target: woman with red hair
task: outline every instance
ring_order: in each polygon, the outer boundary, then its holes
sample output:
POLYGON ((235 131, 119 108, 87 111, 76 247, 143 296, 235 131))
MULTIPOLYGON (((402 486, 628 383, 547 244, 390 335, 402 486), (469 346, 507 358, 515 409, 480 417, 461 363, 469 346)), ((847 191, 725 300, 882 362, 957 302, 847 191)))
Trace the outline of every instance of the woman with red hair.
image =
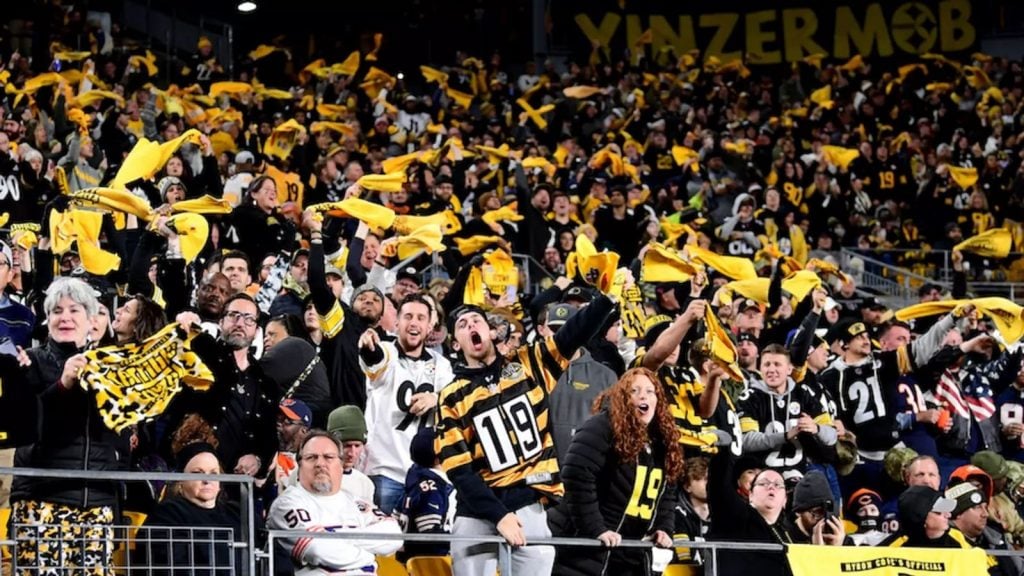
POLYGON ((644 368, 628 370, 613 387, 605 391, 594 401, 594 414, 574 435, 561 473, 565 488, 565 497, 561 505, 549 512, 549 524, 554 535, 599 539, 607 549, 599 554, 592 548, 563 548, 558 551, 554 573, 562 575, 651 574, 652 561, 650 549, 610 550, 626 539, 650 539, 659 548, 670 548, 674 521, 675 485, 682 472, 683 458, 678 442, 678 431, 670 413, 663 389, 654 373, 644 368))

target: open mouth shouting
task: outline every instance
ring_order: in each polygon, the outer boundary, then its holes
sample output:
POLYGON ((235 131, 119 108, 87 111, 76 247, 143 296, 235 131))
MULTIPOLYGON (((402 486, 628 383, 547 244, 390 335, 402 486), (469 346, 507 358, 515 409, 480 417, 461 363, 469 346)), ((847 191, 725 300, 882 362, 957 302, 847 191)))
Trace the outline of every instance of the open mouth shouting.
POLYGON ((476 351, 482 350, 484 346, 484 341, 482 336, 478 331, 474 331, 470 333, 470 340, 472 348, 476 351))

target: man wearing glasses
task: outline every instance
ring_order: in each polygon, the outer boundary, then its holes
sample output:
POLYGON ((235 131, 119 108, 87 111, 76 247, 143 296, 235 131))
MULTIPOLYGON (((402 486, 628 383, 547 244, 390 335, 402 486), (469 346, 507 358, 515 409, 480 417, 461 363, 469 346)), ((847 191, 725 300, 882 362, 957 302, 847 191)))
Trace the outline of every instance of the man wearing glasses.
MULTIPOLYGON (((274 501, 269 514, 268 528, 276 530, 318 531, 335 532, 348 531, 372 534, 400 534, 401 530, 396 520, 383 514, 370 503, 357 499, 342 488, 341 441, 324 430, 311 431, 299 448, 298 484, 290 487, 274 501)), ((398 550, 403 543, 398 540, 348 540, 306 537, 281 539, 284 547, 291 555, 297 574, 353 574, 358 573, 377 574, 375 555, 388 555, 398 550)))
MULTIPOLYGON (((191 412, 199 413, 212 427, 218 439, 218 455, 225 466, 237 473, 256 476, 265 472, 277 448, 276 430, 275 426, 279 393, 273 381, 265 375, 250 349, 256 337, 258 327, 259 309, 252 297, 242 293, 230 297, 224 305, 224 311, 219 323, 220 335, 217 340, 205 333, 194 337, 191 346, 213 373, 215 382, 208 391, 202 392, 187 390, 176 399, 172 409, 176 416, 183 416, 191 412)), ((199 317, 192 312, 182 312, 177 318, 178 323, 198 332, 199 317)))

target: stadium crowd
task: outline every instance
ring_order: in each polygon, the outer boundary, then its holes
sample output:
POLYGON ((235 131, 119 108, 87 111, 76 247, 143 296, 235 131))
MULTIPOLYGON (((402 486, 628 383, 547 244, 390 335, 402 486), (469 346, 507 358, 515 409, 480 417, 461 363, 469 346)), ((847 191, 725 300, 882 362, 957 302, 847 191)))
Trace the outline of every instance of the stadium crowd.
MULTIPOLYGON (((977 53, 954 60, 932 54, 904 66, 810 56, 790 67, 766 69, 698 54, 614 54, 597 45, 588 61, 527 67, 516 78, 497 55, 485 60, 465 54, 401 79, 386 72, 386 37, 369 53, 303 62, 284 46, 259 45, 229 78, 205 38, 186 62, 159 61, 147 52, 109 48, 109 34, 71 9, 45 63, 3 48, 0 195, 6 240, 0 247, 1 465, 44 469, 231 472, 255 477, 262 528, 366 532, 367 540, 285 539, 282 556, 297 574, 376 574, 378 555, 451 556, 455 575, 493 574, 498 551, 460 540, 444 545, 372 539, 372 533, 499 534, 514 546, 514 573, 650 574, 680 563, 701 572, 709 558, 672 541, 704 539, 832 546, 1024 548, 1024 378, 1021 308, 1005 300, 971 299, 971 281, 1014 277, 1016 266, 1006 253, 956 247, 967 239, 1002 229, 1015 253, 1024 241, 1024 70, 1021 63, 977 53), (932 250, 952 250, 953 283, 920 285, 920 305, 899 312, 862 290, 836 257, 841 246, 868 252, 906 248, 903 265, 934 263, 932 250), (160 399, 119 370, 168 342, 209 385, 182 378, 160 399), (550 535, 598 539, 601 550, 523 545, 550 535), (653 541, 653 549, 615 548, 625 539, 653 541), (285 85, 266 86, 260 77, 285 78, 285 85)), ((126 512, 142 514, 156 544, 137 548, 139 565, 231 566, 232 547, 192 548, 175 527, 242 531, 237 494, 216 482, 122 483, 19 478, 0 482, 0 506, 10 506, 15 561, 28 573, 58 574, 63 562, 103 573, 112 560, 112 528, 126 512)), ((718 574, 788 574, 784 555, 741 551, 719 556, 718 574)), ((1020 557, 988 557, 990 574, 1024 575, 1020 557)), ((170 367, 142 377, 165 383, 170 367)))

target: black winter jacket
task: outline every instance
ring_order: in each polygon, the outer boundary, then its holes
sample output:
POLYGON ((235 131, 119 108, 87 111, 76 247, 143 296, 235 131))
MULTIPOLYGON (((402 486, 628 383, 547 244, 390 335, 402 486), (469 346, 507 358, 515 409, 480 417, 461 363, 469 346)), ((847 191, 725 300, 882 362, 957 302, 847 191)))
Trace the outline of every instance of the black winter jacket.
MULTIPOLYGON (((72 344, 62 344, 49 339, 42 345, 27 351, 32 363, 23 372, 25 383, 37 395, 39 411, 39 437, 35 444, 19 448, 15 457, 15 467, 77 470, 110 471, 127 470, 129 446, 125 439, 106 428, 98 412, 92 395, 76 384, 70 389, 64 389, 59 382, 66 360, 81 351, 72 344)), ((15 479, 12 485, 11 501, 36 500, 82 508, 113 506, 117 503, 117 482, 84 482, 80 479, 61 480, 23 477, 15 479)))
POLYGON ((186 390, 176 398, 164 419, 168 425, 163 431, 165 451, 175 429, 189 413, 197 413, 212 426, 218 441, 217 453, 224 469, 233 469, 240 457, 249 454, 257 455, 262 462, 261 472, 266 470, 277 447, 275 421, 279 399, 277 386, 264 372, 258 361, 250 355, 250 365, 244 374, 239 372, 232 350, 222 342, 204 333, 194 337, 192 347, 214 375, 214 384, 206 391, 186 390))
MULTIPOLYGON (((622 462, 614 449, 614 435, 609 413, 602 412, 587 421, 576 433, 569 448, 562 474, 565 490, 565 498, 561 505, 549 513, 549 524, 554 535, 593 538, 608 530, 617 532, 625 539, 638 540, 658 530, 673 534, 674 520, 675 492, 665 478, 664 463, 666 450, 663 442, 655 438, 647 452, 641 453, 636 462, 622 462), (639 491, 634 487, 639 483, 639 491)), ((558 554, 554 573, 567 575, 650 574, 651 563, 650 550, 628 549, 612 551, 589 548, 564 548, 558 554)))
POLYGON ((250 201, 246 201, 232 212, 230 219, 231 225, 226 233, 224 242, 227 246, 244 252, 249 259, 251 268, 257 265, 268 253, 290 252, 295 244, 295 228, 291 221, 277 213, 267 214, 250 201))
MULTIPOLYGON (((719 540, 782 544, 790 542, 789 533, 784 521, 784 514, 780 514, 776 523, 771 525, 745 500, 737 492, 732 456, 728 450, 721 450, 712 458, 707 485, 711 518, 711 526, 708 541, 719 540)), ((757 576, 787 576, 791 574, 784 552, 729 550, 724 550, 717 554, 718 568, 717 573, 722 576, 745 576, 751 573, 751 567, 757 567, 757 576)))

